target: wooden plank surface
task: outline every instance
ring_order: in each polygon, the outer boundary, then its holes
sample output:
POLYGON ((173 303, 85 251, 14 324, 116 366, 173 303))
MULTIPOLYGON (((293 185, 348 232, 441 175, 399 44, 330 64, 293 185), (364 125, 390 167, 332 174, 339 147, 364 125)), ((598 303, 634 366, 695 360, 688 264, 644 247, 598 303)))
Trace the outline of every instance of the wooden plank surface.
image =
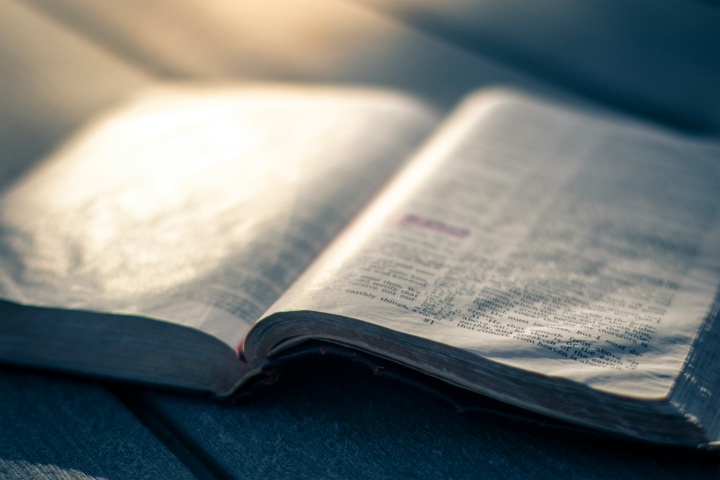
POLYGON ((89 478, 178 479, 194 477, 186 467, 112 394, 100 387, 88 383, 5 369, 0 371, 0 478, 55 478, 64 479, 89 478))
POLYGON ((415 478, 580 478, 584 479, 631 478, 674 478, 717 479, 720 475, 718 457, 636 444, 613 444, 606 440, 580 439, 460 415, 416 392, 365 373, 316 366, 309 370, 297 369, 270 394, 231 407, 181 395, 153 394, 144 396, 147 407, 171 426, 178 436, 193 439, 195 451, 209 457, 232 478, 363 478, 374 479, 415 478))

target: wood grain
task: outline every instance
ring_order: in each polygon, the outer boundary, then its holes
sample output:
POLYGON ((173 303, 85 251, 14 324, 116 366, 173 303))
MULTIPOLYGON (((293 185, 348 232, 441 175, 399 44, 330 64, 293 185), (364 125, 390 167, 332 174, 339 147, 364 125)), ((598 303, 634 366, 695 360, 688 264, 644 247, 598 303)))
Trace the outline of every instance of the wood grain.
POLYGON ((295 369, 274 391, 236 406, 222 405, 184 396, 168 394, 144 395, 148 408, 169 423, 175 432, 196 442, 196 449, 211 457, 231 476, 237 478, 419 478, 570 478, 719 478, 718 457, 634 444, 613 445, 604 440, 570 438, 460 415, 411 390, 387 383, 369 373, 314 365, 311 370, 295 369))
POLYGON ((45 375, 2 369, 0 375, 0 478, 118 478, 165 478, 169 479, 194 478, 181 462, 120 403, 117 398, 103 388, 82 382, 45 375))

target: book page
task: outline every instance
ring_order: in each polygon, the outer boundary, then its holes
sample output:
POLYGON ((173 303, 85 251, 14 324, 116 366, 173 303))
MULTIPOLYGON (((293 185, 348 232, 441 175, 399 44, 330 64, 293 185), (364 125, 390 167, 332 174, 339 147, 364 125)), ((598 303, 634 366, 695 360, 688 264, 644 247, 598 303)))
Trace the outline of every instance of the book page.
POLYGON ((22 304, 141 315, 202 329, 237 348, 246 331, 308 265, 349 219, 363 206, 431 128, 434 116, 416 102, 391 93, 359 90, 309 89, 285 87, 216 87, 171 86, 156 89, 125 108, 97 121, 2 196, 0 203, 0 297, 22 304))
POLYGON ((470 100, 387 191, 271 311, 312 310, 350 317, 459 348, 512 367, 575 380, 604 391, 646 398, 666 396, 710 307, 720 284, 720 158, 718 146, 692 142, 633 126, 621 119, 603 121, 513 96, 487 94, 470 100))

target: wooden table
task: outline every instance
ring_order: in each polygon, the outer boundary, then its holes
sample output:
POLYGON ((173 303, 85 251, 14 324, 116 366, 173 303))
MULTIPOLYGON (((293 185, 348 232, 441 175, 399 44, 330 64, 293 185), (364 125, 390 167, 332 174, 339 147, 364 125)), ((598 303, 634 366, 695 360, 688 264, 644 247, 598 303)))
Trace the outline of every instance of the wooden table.
POLYGON ((4 369, 0 374, 2 387, 0 425, 0 478, 244 478, 585 478, 719 478, 718 456, 592 439, 564 438, 559 435, 461 415, 416 392, 355 370, 320 368, 309 373, 293 376, 262 396, 232 406, 191 396, 88 381, 15 369, 4 369))

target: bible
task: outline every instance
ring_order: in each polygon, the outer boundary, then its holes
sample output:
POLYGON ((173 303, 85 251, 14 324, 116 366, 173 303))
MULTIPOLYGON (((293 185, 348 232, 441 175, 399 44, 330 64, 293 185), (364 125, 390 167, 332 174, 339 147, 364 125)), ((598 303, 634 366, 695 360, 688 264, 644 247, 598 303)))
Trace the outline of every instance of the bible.
POLYGON ((609 113, 553 103, 517 91, 487 90, 471 95, 445 120, 420 102, 397 93, 367 89, 260 86, 206 88, 174 84, 147 91, 86 127, 28 173, 0 191, 0 358, 3 362, 228 396, 261 377, 274 360, 314 341, 381 358, 432 379, 536 413, 580 426, 660 444, 713 447, 720 441, 720 325, 720 149, 714 139, 699 139, 609 113))

